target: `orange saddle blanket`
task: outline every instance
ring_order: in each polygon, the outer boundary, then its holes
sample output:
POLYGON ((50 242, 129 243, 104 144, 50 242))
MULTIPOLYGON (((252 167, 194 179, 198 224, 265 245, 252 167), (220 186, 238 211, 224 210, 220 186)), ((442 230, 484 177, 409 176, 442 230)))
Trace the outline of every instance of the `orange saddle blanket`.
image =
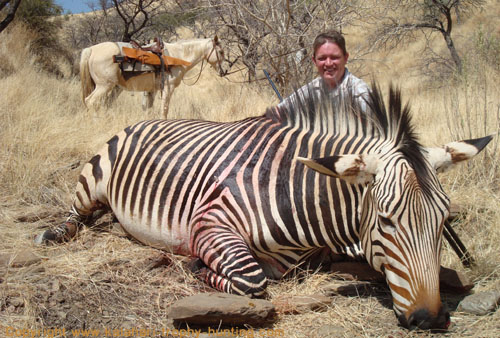
MULTIPOLYGON (((161 65, 161 61, 159 56, 154 53, 132 48, 127 47, 123 47, 122 50, 128 60, 126 61, 131 61, 130 59, 136 60, 144 64, 159 66, 161 65)), ((162 55, 166 70, 170 66, 188 66, 192 63, 178 58, 171 57, 166 55, 162 55)))

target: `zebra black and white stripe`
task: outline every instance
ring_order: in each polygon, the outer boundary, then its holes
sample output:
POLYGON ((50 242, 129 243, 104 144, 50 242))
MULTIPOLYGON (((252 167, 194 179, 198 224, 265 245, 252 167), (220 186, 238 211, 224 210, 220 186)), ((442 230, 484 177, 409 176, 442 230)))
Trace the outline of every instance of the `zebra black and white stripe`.
POLYGON ((370 111, 366 113, 347 97, 320 101, 312 95, 306 100, 270 109, 262 116, 229 123, 222 123, 194 120, 158 120, 141 122, 127 128, 112 138, 83 168, 76 190, 76 196, 69 221, 55 232, 47 231, 38 241, 66 237, 74 233, 74 225, 85 220, 96 210, 110 208, 126 231, 141 242, 179 254, 196 257, 200 275, 209 285, 224 292, 260 296, 264 294, 268 278, 279 278, 298 264, 325 265, 332 254, 339 254, 366 259, 374 269, 384 272, 393 296, 395 311, 403 325, 425 328, 446 328, 450 318, 442 306, 439 293, 440 248, 443 223, 448 213, 449 201, 436 176, 436 170, 477 154, 490 139, 451 143, 443 148, 424 148, 418 143, 410 121, 409 108, 402 105, 399 91, 390 89, 388 108, 384 104, 379 88, 374 84, 369 103, 370 111))

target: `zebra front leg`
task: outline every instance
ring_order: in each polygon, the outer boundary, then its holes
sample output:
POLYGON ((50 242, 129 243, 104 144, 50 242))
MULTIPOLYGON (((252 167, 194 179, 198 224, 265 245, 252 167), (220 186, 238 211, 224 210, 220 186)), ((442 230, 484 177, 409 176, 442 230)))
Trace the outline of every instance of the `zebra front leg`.
POLYGON ((53 229, 47 230, 35 237, 35 244, 47 244, 52 242, 56 243, 65 242, 76 236, 80 228, 84 225, 89 225, 96 219, 103 215, 109 209, 106 197, 103 191, 105 192, 107 179, 102 179, 107 177, 106 165, 103 166, 102 156, 99 154, 93 157, 84 167, 80 175, 76 189, 75 198, 69 216, 65 222, 53 229))
POLYGON ((52 229, 49 229, 40 234, 35 237, 34 242, 37 245, 46 245, 52 243, 60 243, 69 241, 76 236, 83 226, 90 226, 94 221, 102 216, 108 209, 103 209, 99 212, 93 213, 87 216, 79 214, 76 210, 73 204, 70 214, 65 222, 52 229))
POLYGON ((199 259, 196 265, 196 269, 198 273, 198 277, 205 281, 208 285, 220 291, 228 293, 258 297, 264 296, 267 285, 267 279, 262 269, 251 253, 248 246, 241 237, 240 235, 227 228, 222 228, 218 226, 197 226, 191 241, 193 252, 199 259))
POLYGON ((66 221, 53 229, 49 229, 40 234, 36 236, 34 242, 38 245, 53 243, 59 243, 68 241, 77 235, 78 232, 82 225, 87 223, 89 217, 82 217, 72 210, 70 215, 66 221))

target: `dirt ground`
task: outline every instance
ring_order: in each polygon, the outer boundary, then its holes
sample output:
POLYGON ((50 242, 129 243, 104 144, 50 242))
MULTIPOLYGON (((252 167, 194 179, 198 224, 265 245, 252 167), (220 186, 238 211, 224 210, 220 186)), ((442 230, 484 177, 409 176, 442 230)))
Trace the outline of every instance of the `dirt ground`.
MULTIPOLYGON (((162 117, 152 112, 149 116, 140 109, 140 96, 124 95, 111 108, 96 112, 87 111, 81 102, 79 78, 59 79, 38 71, 28 53, 24 28, 1 35, 0 44, 1 66, 12 71, 0 73, 0 271, 0 337, 179 337, 182 331, 177 331, 168 317, 170 306, 178 299, 203 292, 214 292, 188 270, 189 259, 147 247, 127 237, 109 214, 99 221, 99 226, 84 230, 70 243, 37 248, 32 241, 37 234, 64 221, 71 202, 78 175, 84 163, 113 135, 126 126, 141 120, 162 117)), ((416 70, 422 46, 430 41, 423 38, 410 46, 375 56, 367 62, 377 69, 377 80, 384 84, 394 81, 406 88, 404 100, 411 99, 413 115, 424 145, 437 146, 455 140, 498 134, 500 114, 498 70, 479 62, 462 84, 446 83, 439 87, 427 87, 421 76, 413 76, 410 68, 416 70)), ((265 328, 247 326, 240 328, 240 337, 262 337, 277 336, 291 338, 345 337, 500 337, 500 310, 482 317, 457 311, 457 305, 465 295, 442 293, 442 299, 451 313, 451 325, 447 333, 409 331, 399 326, 392 308, 390 293, 386 285, 373 283, 353 295, 333 295, 331 305, 324 311, 309 311, 298 314, 279 314, 277 323, 265 328)), ((476 260, 477 266, 465 269, 447 243, 443 244, 442 265, 463 272, 474 284, 473 292, 500 290, 500 210, 499 206, 500 145, 498 135, 480 157, 439 178, 451 200, 464 206, 468 214, 454 227, 476 260)), ((247 84, 231 83, 205 71, 196 86, 181 85, 174 94, 169 118, 198 118, 220 121, 233 120, 262 113, 277 101, 271 89, 261 90, 247 84)), ((287 295, 312 295, 322 293, 324 285, 341 277, 334 274, 305 272, 299 277, 269 283, 267 299, 274 300, 287 295)), ((473 50, 474 33, 490 20, 480 15, 465 27, 456 26, 462 51, 473 50)), ((496 18, 498 2, 488 1, 492 5, 481 14, 496 18)), ((366 29, 359 28, 359 42, 365 38, 366 29)), ((492 46, 499 41, 496 32, 491 41, 492 46)), ((218 336, 207 331, 205 337, 218 336)), ((499 31, 492 20, 494 32, 499 31)), ((470 60, 480 60, 477 55, 470 60)))
MULTIPOLYGON (((84 229, 78 238, 68 243, 46 247, 35 247, 32 243, 33 236, 48 226, 64 220, 64 212, 49 208, 16 213, 3 212, 3 219, 7 221, 7 236, 23 234, 17 241, 17 248, 9 248, 10 263, 3 262, 1 269, 0 318, 2 337, 17 336, 27 334, 43 337, 72 337, 85 335, 102 337, 113 336, 130 336, 175 337, 181 334, 168 318, 169 307, 175 300, 201 292, 214 292, 197 279, 188 269, 188 258, 173 255, 144 246, 125 235, 110 214, 106 215, 91 229, 84 229)), ((411 337, 416 336, 491 337, 500 331, 499 312, 483 317, 456 312, 456 307, 464 295, 448 294, 443 293, 443 301, 452 313, 452 325, 448 333, 411 332, 399 326, 392 310, 390 292, 385 284, 372 283, 370 287, 359 289, 359 295, 334 295, 327 311, 296 314, 280 314, 277 322, 263 331, 258 327, 240 328, 241 337, 259 336, 312 337, 411 337)), ((304 273, 299 277, 271 283, 268 295, 270 300, 286 295, 308 295, 321 293, 323 285, 334 280, 338 280, 338 276, 325 273, 304 273)), ((206 337, 217 336, 211 331, 206 337)), ((481 284, 493 282, 486 279, 481 284)), ((191 336, 197 336, 194 330, 191 336)))

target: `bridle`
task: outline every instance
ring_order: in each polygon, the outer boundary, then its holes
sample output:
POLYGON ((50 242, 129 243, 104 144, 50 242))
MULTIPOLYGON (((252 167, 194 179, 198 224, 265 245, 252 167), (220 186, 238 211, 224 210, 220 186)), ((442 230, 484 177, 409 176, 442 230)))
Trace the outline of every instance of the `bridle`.
POLYGON ((216 48, 218 44, 219 43, 214 40, 212 40, 212 48, 210 52, 207 57, 207 63, 210 58, 213 52, 215 51, 217 62, 219 75, 222 76, 223 76, 224 73, 222 67, 222 61, 224 60, 220 60, 219 54, 216 49, 216 48))
POLYGON ((195 85, 198 81, 200 77, 204 67, 204 61, 207 60, 207 63, 214 51, 217 59, 218 70, 219 74, 222 77, 224 75, 222 67, 222 62, 219 57, 219 52, 218 54, 216 50, 217 44, 213 39, 212 42, 212 48, 210 52, 207 57, 202 60, 202 62, 199 73, 194 83, 190 84, 186 84, 185 80, 182 80, 186 85, 191 86, 195 85))

